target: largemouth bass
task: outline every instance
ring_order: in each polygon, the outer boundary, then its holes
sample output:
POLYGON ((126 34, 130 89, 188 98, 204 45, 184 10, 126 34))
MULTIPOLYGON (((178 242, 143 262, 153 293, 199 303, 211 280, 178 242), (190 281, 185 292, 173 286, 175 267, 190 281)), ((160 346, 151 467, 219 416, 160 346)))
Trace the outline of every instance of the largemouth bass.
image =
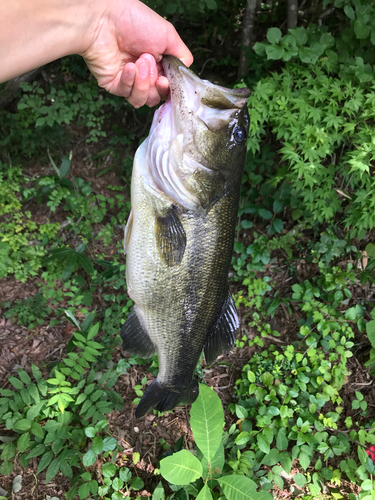
POLYGON ((176 58, 167 55, 163 60, 163 67, 170 84, 170 97, 155 113, 149 136, 137 150, 134 161, 131 185, 131 212, 125 231, 125 249, 127 256, 126 276, 128 293, 136 304, 121 330, 124 350, 148 358, 157 352, 159 360, 159 374, 147 389, 136 410, 136 417, 142 417, 149 409, 170 410, 180 403, 192 403, 198 395, 198 381, 193 376, 203 348, 207 364, 213 363, 216 357, 233 346, 239 322, 235 306, 228 288, 228 272, 231 259, 249 122, 247 102, 250 92, 247 88, 227 89, 201 79, 176 58))

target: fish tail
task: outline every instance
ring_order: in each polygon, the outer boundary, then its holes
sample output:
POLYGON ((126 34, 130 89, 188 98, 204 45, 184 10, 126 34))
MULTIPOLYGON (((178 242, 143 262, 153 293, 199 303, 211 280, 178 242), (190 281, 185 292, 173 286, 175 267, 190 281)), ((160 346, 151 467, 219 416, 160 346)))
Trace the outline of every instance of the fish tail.
POLYGON ((136 409, 135 414, 136 418, 139 418, 146 414, 146 412, 152 409, 155 409, 161 412, 171 410, 179 404, 186 404, 193 403, 198 396, 199 390, 198 380, 196 378, 188 388, 181 390, 177 387, 175 388, 167 387, 156 379, 152 383, 147 389, 136 409))

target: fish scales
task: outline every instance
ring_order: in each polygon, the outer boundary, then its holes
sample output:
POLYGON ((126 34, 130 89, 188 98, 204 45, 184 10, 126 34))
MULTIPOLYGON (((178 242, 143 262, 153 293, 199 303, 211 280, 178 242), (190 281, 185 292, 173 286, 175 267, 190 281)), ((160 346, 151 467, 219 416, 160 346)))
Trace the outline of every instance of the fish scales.
POLYGON ((162 62, 171 87, 171 98, 156 112, 149 136, 137 150, 134 161, 131 188, 131 212, 125 233, 125 245, 127 256, 126 272, 128 292, 136 304, 122 329, 123 349, 147 358, 157 351, 159 360, 159 372, 157 378, 148 388, 136 410, 136 417, 144 415, 149 409, 170 410, 178 404, 194 401, 198 394, 198 384, 194 372, 201 353, 204 348, 206 360, 211 362, 224 350, 230 349, 234 343, 238 320, 233 301, 228 291, 228 273, 232 252, 241 180, 246 151, 246 136, 248 128, 247 99, 248 89, 225 89, 200 79, 184 66, 178 59, 167 56, 162 62), (208 104, 202 105, 203 98, 208 104))

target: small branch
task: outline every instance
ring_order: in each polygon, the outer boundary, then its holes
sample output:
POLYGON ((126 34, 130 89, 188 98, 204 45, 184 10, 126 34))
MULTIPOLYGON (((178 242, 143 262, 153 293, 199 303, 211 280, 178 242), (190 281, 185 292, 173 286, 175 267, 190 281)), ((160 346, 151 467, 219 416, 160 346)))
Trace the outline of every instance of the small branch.
POLYGON ((243 77, 246 73, 248 68, 248 59, 246 53, 246 51, 250 49, 254 35, 253 33, 254 29, 255 13, 257 5, 257 0, 247 0, 247 1, 243 23, 242 37, 241 44, 241 48, 238 67, 238 76, 239 78, 243 77))
POLYGON ((288 30, 297 26, 298 20, 298 0, 288 0, 287 7, 287 24, 288 30))

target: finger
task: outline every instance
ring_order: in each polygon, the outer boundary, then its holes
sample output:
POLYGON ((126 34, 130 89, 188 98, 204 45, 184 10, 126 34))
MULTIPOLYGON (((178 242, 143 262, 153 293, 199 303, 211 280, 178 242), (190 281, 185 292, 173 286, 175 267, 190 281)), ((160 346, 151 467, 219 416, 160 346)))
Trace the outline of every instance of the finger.
POLYGON ((149 91, 151 83, 150 66, 150 62, 146 59, 140 59, 135 63, 137 70, 131 94, 127 100, 136 108, 143 106, 147 102, 149 95, 149 91))
POLYGON ((127 63, 123 68, 121 76, 119 85, 117 90, 118 94, 126 98, 130 96, 132 91, 137 71, 136 65, 133 63, 127 63))
POLYGON ((156 81, 156 88, 161 99, 165 100, 168 96, 170 88, 168 79, 164 76, 159 76, 157 80, 156 81))

